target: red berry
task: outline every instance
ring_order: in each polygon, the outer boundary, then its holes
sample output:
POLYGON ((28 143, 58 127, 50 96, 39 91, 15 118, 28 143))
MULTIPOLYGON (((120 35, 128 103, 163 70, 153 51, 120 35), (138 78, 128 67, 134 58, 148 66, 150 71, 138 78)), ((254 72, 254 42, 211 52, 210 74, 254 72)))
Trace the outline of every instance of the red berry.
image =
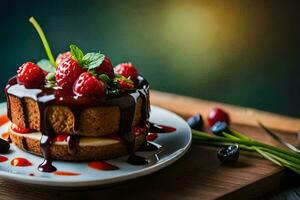
POLYGON ((130 79, 134 81, 137 79, 138 73, 137 69, 134 67, 132 63, 122 63, 118 65, 115 68, 115 72, 118 74, 130 79))
POLYGON ((105 74, 111 79, 113 79, 115 77, 113 67, 111 62, 109 58, 110 57, 105 56, 104 60, 103 61, 100 66, 96 67, 95 70, 98 74, 105 74))
POLYGON ((78 78, 74 84, 73 90, 74 94, 79 95, 77 96, 94 97, 100 97, 104 95, 106 91, 106 85, 100 80, 99 80, 91 74, 87 72, 83 72, 78 78))
POLYGON ((45 76, 43 70, 37 65, 31 62, 26 62, 20 67, 19 68, 17 72, 17 79, 19 84, 23 84, 26 88, 41 88, 45 83, 45 76))
POLYGON ((228 125, 230 121, 230 119, 228 113, 227 113, 223 110, 219 108, 215 108, 209 112, 208 117, 208 122, 210 126, 213 126, 216 122, 221 121, 223 121, 227 123, 228 125))
POLYGON ((121 89, 133 89, 134 88, 134 84, 125 80, 119 79, 117 80, 121 89))
POLYGON ((72 88, 74 83, 79 76, 85 71, 82 67, 78 65, 76 61, 71 58, 67 59, 63 62, 60 62, 57 67, 55 77, 57 85, 58 86, 65 90, 70 91, 72 91, 72 88))
POLYGON ((71 58, 72 57, 71 52, 68 51, 68 52, 63 53, 58 55, 56 59, 56 64, 58 65, 63 62, 71 58))

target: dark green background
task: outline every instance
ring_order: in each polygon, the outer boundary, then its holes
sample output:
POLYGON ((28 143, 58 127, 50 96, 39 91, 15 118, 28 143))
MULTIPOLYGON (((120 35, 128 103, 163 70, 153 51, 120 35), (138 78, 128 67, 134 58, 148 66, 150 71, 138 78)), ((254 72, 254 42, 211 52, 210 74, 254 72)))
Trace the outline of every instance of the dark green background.
MULTIPOLYGON (((28 21, 29 16, 35 16, 44 29, 55 55, 68 49, 69 43, 75 43, 86 51, 101 50, 110 57, 114 65, 124 61, 132 61, 138 68, 141 73, 149 79, 152 88, 165 91, 243 106, 248 106, 294 116, 300 117, 300 107, 298 103, 300 99, 299 58, 299 6, 297 1, 151 1, 130 1, 25 1, 5 0, 0 3, 0 20, 1 24, 0 39, 1 76, 0 85, 2 89, 8 78, 14 75, 18 67, 25 61, 37 61, 45 56, 42 45, 34 29, 28 21)), ((2 92, 0 98, 4 101, 4 93, 2 92)))

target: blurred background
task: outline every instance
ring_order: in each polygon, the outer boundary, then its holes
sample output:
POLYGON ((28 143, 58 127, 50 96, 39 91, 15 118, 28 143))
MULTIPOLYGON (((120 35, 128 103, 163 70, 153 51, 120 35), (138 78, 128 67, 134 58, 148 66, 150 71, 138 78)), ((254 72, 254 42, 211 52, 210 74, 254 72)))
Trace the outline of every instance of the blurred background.
MULTIPOLYGON (((147 77, 153 89, 205 99, 261 109, 293 116, 300 117, 300 103, 299 32, 300 7, 298 1, 210 1, 177 0, 171 1, 144 1, 138 0, 126 1, 98 1, 94 0, 78 1, 58 1, 52 0, 30 1, 2 0, 0 4, 0 48, 1 68, 0 88, 4 87, 7 79, 15 74, 18 67, 26 61, 37 61, 46 56, 40 40, 36 32, 28 21, 29 16, 34 16, 39 22, 45 31, 54 54, 66 51, 70 43, 75 43, 85 51, 100 50, 111 58, 114 65, 126 61, 132 61, 138 68, 140 73, 147 77)), ((5 101, 5 95, 1 91, 0 100, 5 101)))

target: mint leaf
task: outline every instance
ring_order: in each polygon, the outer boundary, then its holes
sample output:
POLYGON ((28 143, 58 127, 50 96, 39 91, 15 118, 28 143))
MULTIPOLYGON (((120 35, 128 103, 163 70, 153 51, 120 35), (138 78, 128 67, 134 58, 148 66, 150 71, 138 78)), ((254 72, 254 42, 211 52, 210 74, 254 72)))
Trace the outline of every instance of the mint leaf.
POLYGON ((95 68, 101 65, 102 62, 104 61, 105 55, 104 55, 100 53, 88 53, 83 57, 82 62, 84 66, 84 68, 86 68, 90 70, 95 68))
POLYGON ((110 78, 105 74, 101 74, 100 76, 99 74, 99 79, 105 83, 106 83, 106 84, 110 82, 110 78))
POLYGON ((46 76, 46 80, 49 81, 55 81, 55 72, 49 72, 46 76))
POLYGON ((37 64, 39 67, 45 71, 52 73, 56 72, 55 71, 55 67, 53 66, 52 65, 50 61, 46 59, 43 59, 39 61, 38 60, 37 64))
POLYGON ((71 44, 70 47, 70 51, 73 59, 77 61, 79 65, 80 63, 81 65, 83 57, 83 53, 79 47, 75 46, 77 45, 71 44))

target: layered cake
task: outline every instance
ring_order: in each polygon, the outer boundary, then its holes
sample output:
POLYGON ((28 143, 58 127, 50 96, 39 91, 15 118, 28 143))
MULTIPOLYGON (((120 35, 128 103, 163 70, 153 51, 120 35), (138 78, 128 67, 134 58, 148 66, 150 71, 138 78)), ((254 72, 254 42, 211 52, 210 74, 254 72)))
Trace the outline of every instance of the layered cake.
POLYGON ((39 167, 40 171, 50 172, 55 170, 55 166, 51 164, 53 160, 83 161, 108 159, 129 154, 129 160, 135 162, 135 152, 145 141, 145 137, 149 128, 149 85, 145 78, 138 74, 136 67, 131 63, 122 63, 114 67, 107 56, 99 52, 93 52, 85 54, 75 45, 70 45, 70 50, 60 55, 54 60, 47 42, 37 23, 31 18, 32 22, 42 38, 49 60, 44 59, 38 63, 26 62, 17 70, 17 75, 9 80, 5 89, 7 100, 8 116, 12 123, 9 129, 10 139, 19 149, 44 157, 44 161, 39 167))

